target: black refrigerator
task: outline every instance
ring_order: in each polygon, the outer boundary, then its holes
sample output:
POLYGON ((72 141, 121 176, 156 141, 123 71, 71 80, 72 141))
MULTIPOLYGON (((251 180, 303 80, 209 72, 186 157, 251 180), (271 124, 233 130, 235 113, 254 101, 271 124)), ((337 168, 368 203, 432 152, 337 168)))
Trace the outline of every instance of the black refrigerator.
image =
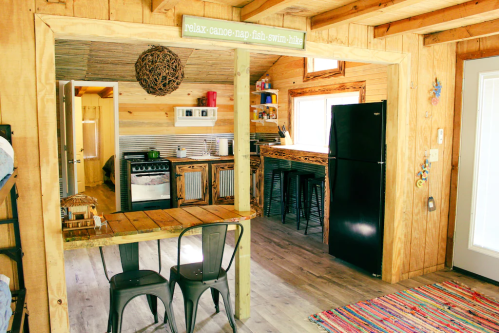
POLYGON ((329 161, 328 166, 330 191, 329 244, 329 251, 331 255, 357 266, 375 275, 381 275, 383 240, 385 188, 385 149, 386 101, 383 102, 332 106, 332 115, 329 148, 329 161))

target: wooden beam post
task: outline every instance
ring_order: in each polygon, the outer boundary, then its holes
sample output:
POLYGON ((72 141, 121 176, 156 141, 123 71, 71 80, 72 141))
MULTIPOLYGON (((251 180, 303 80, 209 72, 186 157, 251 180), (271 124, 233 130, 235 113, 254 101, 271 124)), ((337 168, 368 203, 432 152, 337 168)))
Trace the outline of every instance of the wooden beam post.
POLYGON ((472 16, 477 17, 484 14, 491 15, 495 15, 499 14, 499 2, 495 0, 473 0, 464 3, 411 17, 404 19, 380 25, 374 28, 374 38, 381 38, 410 33, 416 33, 419 31, 424 31, 428 32, 428 29, 443 30, 438 29, 440 25, 455 22, 472 16))
POLYGON ((37 102, 39 157, 39 164, 41 176, 41 191, 42 219, 43 223, 47 281, 50 324, 51 333, 62 333, 69 332, 69 325, 63 249, 61 220, 60 215, 60 196, 58 188, 53 185, 59 183, 58 147, 57 140, 57 117, 54 116, 56 108, 55 49, 55 41, 53 32, 40 18, 35 16, 36 74, 37 102))
MULTIPOLYGON (((235 153, 235 209, 239 211, 250 211, 250 180, 251 176, 249 143, 250 135, 250 119, 249 115, 250 107, 250 78, 249 74, 250 60, 250 54, 248 50, 235 49, 234 102, 234 135, 236 148, 235 153)), ((236 291, 236 295, 235 314, 238 319, 244 319, 250 317, 250 247, 251 237, 250 220, 242 222, 244 229, 243 236, 237 252, 235 265, 236 273, 235 277, 236 291)), ((236 238, 240 235, 239 228, 236 232, 236 238)))
POLYGON ((403 226, 404 200, 399 199, 404 197, 404 181, 407 159, 406 121, 409 108, 409 101, 408 97, 410 76, 410 54, 401 63, 388 66, 388 84, 386 138, 387 154, 386 161, 385 218, 382 275, 382 280, 392 283, 397 283, 401 279, 402 261, 404 254, 404 224, 403 226))
POLYGON ((311 30, 316 30, 327 29, 341 25, 355 22, 370 18, 374 16, 379 15, 381 11, 386 11, 387 9, 394 10, 404 7, 407 7, 411 5, 423 1, 421 0, 359 0, 317 15, 311 18, 311 30))
POLYGON ((251 22, 255 23, 264 18, 271 15, 279 12, 290 6, 298 0, 256 0, 244 6, 241 10, 241 20, 247 22, 251 22))
POLYGON ((457 28, 443 31, 436 33, 428 34, 424 36, 424 45, 428 46, 436 44, 456 42, 458 41, 477 38, 493 35, 499 34, 499 19, 493 20, 475 24, 457 28))
POLYGON ((152 0, 151 7, 151 11, 154 13, 163 13, 174 8, 180 1, 181 0, 152 0))

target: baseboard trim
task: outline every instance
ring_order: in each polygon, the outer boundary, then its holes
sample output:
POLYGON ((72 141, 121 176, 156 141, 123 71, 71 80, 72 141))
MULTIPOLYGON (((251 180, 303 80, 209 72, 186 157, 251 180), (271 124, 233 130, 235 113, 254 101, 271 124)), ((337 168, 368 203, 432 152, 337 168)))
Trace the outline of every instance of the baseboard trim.
POLYGON ((499 286, 499 281, 496 281, 486 277, 480 275, 455 266, 452 269, 455 271, 483 281, 494 285, 499 286))

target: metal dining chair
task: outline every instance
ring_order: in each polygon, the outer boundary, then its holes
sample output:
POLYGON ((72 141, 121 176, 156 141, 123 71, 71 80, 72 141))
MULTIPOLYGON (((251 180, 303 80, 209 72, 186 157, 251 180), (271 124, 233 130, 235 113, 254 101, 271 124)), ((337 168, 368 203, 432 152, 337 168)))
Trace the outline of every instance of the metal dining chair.
POLYGON ((160 240, 158 240, 158 251, 159 271, 143 270, 139 270, 139 248, 138 243, 123 244, 119 246, 120 256, 123 272, 115 275, 109 279, 103 251, 101 246, 99 247, 106 277, 110 283, 110 307, 107 332, 117 333, 121 333, 122 319, 123 311, 127 304, 134 298, 141 295, 146 295, 155 323, 158 323, 157 306, 157 298, 160 298, 165 307, 165 312, 164 323, 168 322, 171 332, 177 333, 177 329, 171 303, 172 298, 170 294, 168 280, 161 276, 161 253, 160 240))
POLYGON ((238 332, 233 312, 230 301, 230 295, 227 277, 227 273, 231 266, 241 239, 244 229, 240 223, 234 222, 219 222, 221 223, 205 224, 191 227, 184 230, 180 235, 178 241, 178 258, 177 265, 172 267, 170 271, 170 292, 173 297, 175 284, 180 286, 184 299, 184 303, 186 327, 186 333, 192 333, 194 330, 198 305, 200 297, 207 289, 211 289, 212 298, 214 302, 216 313, 219 313, 219 296, 221 295, 224 303, 228 319, 234 333, 238 332), (198 228, 202 228, 202 247, 203 261, 199 262, 181 265, 181 244, 182 238, 185 233, 198 228), (235 248, 227 268, 222 268, 222 262, 224 251, 227 232, 229 225, 236 225, 242 229, 236 242, 235 248))

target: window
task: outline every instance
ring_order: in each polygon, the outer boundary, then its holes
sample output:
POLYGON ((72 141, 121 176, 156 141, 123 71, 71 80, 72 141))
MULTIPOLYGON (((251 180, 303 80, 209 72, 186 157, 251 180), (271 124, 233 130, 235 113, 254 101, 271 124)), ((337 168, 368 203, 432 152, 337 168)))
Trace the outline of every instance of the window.
POLYGON ((319 79, 335 77, 340 76, 344 76, 345 70, 345 62, 332 59, 314 58, 305 58, 304 65, 304 82, 319 79))
POLYGON ((358 104, 361 99, 361 94, 359 90, 352 92, 348 92, 323 95, 319 95, 299 97, 294 98, 294 116, 293 123, 295 124, 294 137, 294 143, 298 145, 325 147, 329 146, 329 133, 331 125, 331 108, 333 105, 358 104))
POLYGON ((82 122, 83 128, 83 139, 84 159, 94 158, 98 157, 98 128, 96 120, 86 120, 82 122))

